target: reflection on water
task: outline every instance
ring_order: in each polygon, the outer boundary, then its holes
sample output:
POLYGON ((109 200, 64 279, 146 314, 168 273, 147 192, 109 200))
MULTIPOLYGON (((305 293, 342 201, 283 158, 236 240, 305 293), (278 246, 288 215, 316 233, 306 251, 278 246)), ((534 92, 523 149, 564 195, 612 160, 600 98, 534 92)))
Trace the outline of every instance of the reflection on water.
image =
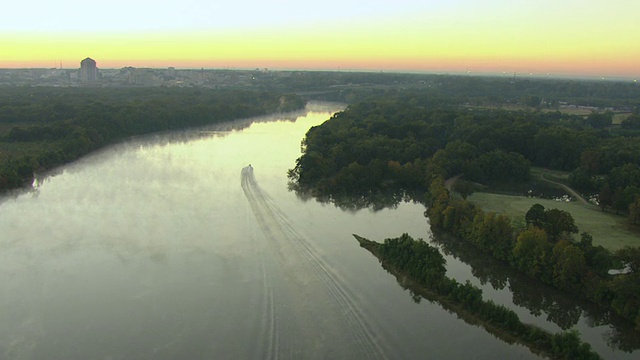
MULTIPOLYGON (((583 340, 591 342, 594 336, 600 335, 613 350, 619 350, 629 352, 640 349, 640 335, 628 322, 609 311, 604 310, 592 303, 575 299, 549 286, 527 277, 494 259, 490 256, 477 250, 469 243, 441 231, 434 231, 431 241, 440 246, 444 254, 451 255, 470 266, 472 274, 483 284, 489 283, 495 290, 503 290, 507 286, 512 298, 512 303, 528 310, 530 315, 537 317, 544 316, 547 321, 557 325, 560 329, 565 330, 576 328, 584 335, 589 332, 589 336, 583 340), (601 328, 597 331, 592 331, 597 327, 601 328), (584 318, 584 323, 579 322, 584 318)), ((538 325, 545 327, 545 322, 537 322, 538 325)))
MULTIPOLYGON (((457 300, 452 300, 451 296, 444 296, 439 294, 437 290, 434 290, 423 284, 416 282, 405 274, 403 274, 392 267, 389 267, 383 263, 382 266, 387 272, 395 277, 397 282, 404 290, 408 290, 412 301, 419 305, 424 298, 433 304, 437 304, 451 313, 457 314, 455 315, 466 323, 473 326, 479 326, 492 335, 508 344, 512 344, 518 342, 524 343, 526 339, 511 334, 507 327, 503 327, 502 324, 489 322, 481 316, 474 312, 469 310, 457 300)), ((532 352, 536 353, 539 351, 532 345, 530 348, 532 352)), ((371 251, 375 257, 382 261, 375 252, 371 251)))
MULTIPOLYGON (((417 238, 429 238, 430 232, 423 205, 392 201, 394 209, 373 206, 377 211, 355 211, 361 202, 344 200, 344 209, 301 199, 288 190, 286 174, 300 155, 300 142, 308 129, 321 123, 343 106, 312 106, 303 114, 281 118, 246 120, 220 127, 143 137, 100 151, 39 178, 34 190, 1 198, 0 212, 0 359, 52 359, 299 358, 419 358, 460 359, 472 355, 477 359, 534 358, 526 348, 503 343, 481 329, 467 325, 436 304, 425 302, 416 305, 351 239, 352 232, 373 238, 394 237, 406 232, 417 238), (255 176, 238 179, 238 174, 250 163, 255 176)), ((469 265, 449 258, 448 271, 464 274, 469 265)))
POLYGON ((399 190, 394 191, 390 190, 384 193, 380 192, 368 193, 360 195, 346 194, 318 194, 308 189, 303 189, 293 182, 289 182, 288 186, 289 190, 294 191, 297 197, 303 201, 307 201, 313 199, 318 202, 324 204, 332 204, 342 210, 346 211, 355 212, 364 209, 369 209, 373 211, 379 211, 383 209, 395 209, 401 202, 409 202, 419 197, 412 195, 408 195, 405 191, 399 190))

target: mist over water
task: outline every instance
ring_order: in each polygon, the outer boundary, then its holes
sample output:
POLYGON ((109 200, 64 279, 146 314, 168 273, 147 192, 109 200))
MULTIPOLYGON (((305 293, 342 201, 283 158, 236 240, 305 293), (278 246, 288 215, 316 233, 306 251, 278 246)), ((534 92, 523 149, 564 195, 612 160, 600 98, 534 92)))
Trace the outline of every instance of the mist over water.
MULTIPOLYGON (((325 121, 342 106, 314 104, 303 113, 277 118, 250 119, 218 127, 145 137, 105 149, 38 179, 34 190, 3 198, 0 207, 0 359, 89 359, 257 358, 261 359, 320 358, 350 359, 355 358, 423 358, 456 359, 535 358, 526 347, 504 343, 478 327, 468 325, 433 302, 414 303, 410 295, 350 235, 355 233, 378 241, 407 232, 413 237, 429 239, 431 232, 422 205, 402 203, 396 209, 347 211, 311 200, 303 201, 287 189, 286 172, 300 154, 300 142, 308 129, 325 121)), ((477 282, 469 266, 448 255, 448 275, 477 282)), ((496 301, 508 302, 509 291, 494 294, 496 301)))

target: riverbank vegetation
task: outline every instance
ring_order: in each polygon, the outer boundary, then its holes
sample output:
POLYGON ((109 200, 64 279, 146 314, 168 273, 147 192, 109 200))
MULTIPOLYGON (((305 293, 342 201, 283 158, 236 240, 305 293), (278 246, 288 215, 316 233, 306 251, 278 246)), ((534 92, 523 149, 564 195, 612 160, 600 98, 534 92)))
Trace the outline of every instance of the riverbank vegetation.
POLYGON ((525 216, 529 227, 519 232, 515 232, 508 217, 491 212, 486 213, 472 203, 461 199, 453 199, 445 187, 443 179, 434 179, 429 191, 427 212, 432 226, 444 229, 474 245, 479 249, 490 254, 495 258, 536 279, 572 294, 589 300, 612 311, 631 322, 635 323, 636 328, 640 330, 640 272, 632 269, 638 268, 640 263, 639 248, 626 247, 617 251, 615 256, 601 246, 593 246, 591 235, 583 232, 580 236, 580 240, 574 240, 571 235, 579 231, 569 213, 556 209, 545 209, 541 204, 533 205, 525 216), (616 275, 609 275, 609 271, 616 261, 622 261, 630 271, 616 275))
POLYGON ((35 87, 5 87, 0 98, 0 192, 32 183, 34 172, 49 169, 74 160, 103 146, 117 142, 136 135, 201 126, 242 118, 301 109, 305 102, 297 96, 268 92, 244 91, 239 90, 227 91, 202 89, 160 88, 131 89, 123 88, 57 88, 35 87))
POLYGON ((570 213, 575 220, 576 226, 583 232, 589 233, 593 238, 594 245, 600 245, 613 252, 627 246, 638 246, 640 233, 637 229, 628 226, 628 221, 625 217, 609 212, 603 212, 595 205, 586 206, 577 201, 565 201, 549 199, 482 192, 475 192, 466 199, 484 209, 483 210, 509 216, 512 220, 512 224, 517 231, 526 228, 525 215, 533 205, 540 204, 547 208, 556 208, 570 213))
POLYGON ((491 77, 450 75, 444 74, 413 74, 370 72, 295 71, 283 72, 278 76, 257 71, 251 75, 254 77, 253 86, 264 89, 288 92, 293 91, 325 100, 353 103, 365 100, 373 96, 383 95, 388 96, 408 91, 415 92, 419 91, 432 99, 477 108, 502 108, 508 110, 524 110, 533 109, 552 112, 559 111, 568 115, 587 116, 594 112, 604 113, 608 107, 614 115, 623 113, 625 117, 640 108, 640 89, 635 82, 593 81, 582 79, 564 79, 525 77, 519 75, 514 78, 513 74, 491 77))
POLYGON ((415 240, 406 234, 397 238, 385 239, 383 243, 377 243, 355 235, 361 246, 378 258, 384 268, 398 278, 404 284, 408 284, 413 293, 414 300, 418 301, 420 296, 439 303, 448 310, 454 312, 467 322, 478 324, 499 338, 510 343, 516 342, 529 347, 532 352, 555 359, 598 359, 602 358, 587 343, 581 342, 577 333, 570 331, 553 334, 532 325, 524 324, 515 312, 482 297, 482 290, 468 283, 462 284, 446 276, 445 260, 441 253, 434 247, 421 240, 415 240))
POLYGON ((339 196, 344 193, 369 194, 397 189, 427 189, 430 177, 438 175, 446 178, 462 174, 466 180, 497 187, 535 182, 530 176, 531 166, 569 171, 568 184, 586 195, 598 195, 600 208, 627 216, 630 225, 640 225, 640 143, 638 133, 609 125, 604 127, 590 116, 565 115, 559 112, 525 111, 508 111, 497 109, 483 109, 454 105, 451 99, 445 101, 420 91, 408 92, 350 105, 347 111, 337 114, 327 122, 310 130, 302 144, 304 152, 289 175, 299 190, 312 190, 315 197, 339 196))
POLYGON ((481 285, 489 285, 493 290, 511 292, 511 300, 513 304, 521 309, 526 309, 533 318, 544 317, 546 321, 555 324, 562 330, 569 330, 575 327, 581 327, 579 322, 586 322, 591 327, 597 327, 606 324, 609 328, 605 336, 607 344, 613 349, 630 352, 640 348, 640 330, 634 330, 632 323, 618 316, 614 312, 585 299, 580 298, 535 279, 504 262, 497 260, 489 254, 481 251, 467 241, 439 228, 432 228, 432 235, 428 242, 438 246, 440 251, 445 255, 450 256, 468 265, 473 275, 481 285))
POLYGON ((531 168, 564 170, 569 174, 564 182, 596 202, 601 209, 625 216, 630 227, 640 226, 640 134, 632 126, 640 111, 629 116, 624 125, 612 126, 612 112, 594 113, 586 117, 546 111, 511 111, 471 107, 455 102, 463 99, 433 96, 430 91, 408 90, 404 92, 395 91, 385 96, 350 105, 347 111, 337 114, 323 125, 310 129, 303 143, 304 153, 289 174, 297 190, 308 191, 320 198, 339 198, 346 193, 366 196, 398 190, 414 191, 427 188, 430 177, 437 175, 446 178, 463 174, 463 179, 486 185, 493 189, 521 189, 524 195, 527 188, 559 186, 550 181, 530 177, 531 168))
MULTIPOLYGON (((581 299, 585 299, 613 312, 640 329, 640 273, 634 270, 640 261, 638 248, 614 244, 615 253, 595 244, 592 235, 577 227, 572 215, 568 211, 549 206, 534 207, 540 216, 526 219, 515 227, 510 215, 484 211, 476 205, 464 199, 473 189, 459 198, 451 196, 444 179, 459 178, 482 187, 531 189, 531 166, 568 171, 567 183, 586 194, 600 193, 600 209, 619 213, 627 218, 626 226, 633 226, 640 207, 640 153, 638 133, 627 127, 614 127, 608 120, 612 114, 581 116, 545 111, 509 111, 465 106, 452 101, 442 102, 419 91, 407 92, 354 104, 321 125, 310 129, 302 143, 303 153, 289 173, 293 188, 302 196, 312 196, 322 199, 339 199, 350 194, 365 198, 378 197, 386 193, 428 194, 414 199, 425 203, 432 228, 442 228, 526 275, 581 299), (617 275, 610 275, 609 270, 616 266, 628 269, 617 275)), ((637 239, 626 243, 638 246, 637 239)), ((604 228, 597 236, 606 236, 604 228)))

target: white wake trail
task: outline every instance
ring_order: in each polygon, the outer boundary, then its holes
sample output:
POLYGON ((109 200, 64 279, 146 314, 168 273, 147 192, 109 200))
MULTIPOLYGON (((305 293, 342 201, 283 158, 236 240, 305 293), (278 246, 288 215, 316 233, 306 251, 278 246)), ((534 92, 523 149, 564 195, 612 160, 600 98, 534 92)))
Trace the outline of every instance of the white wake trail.
MULTIPOLYGON (((337 317, 343 324, 357 346, 359 355, 369 359, 380 358, 386 358, 382 347, 379 343, 380 339, 376 339, 364 315, 338 276, 322 258, 311 242, 305 237, 299 234, 286 216, 269 196, 261 189, 256 180, 252 166, 242 168, 241 177, 241 185, 247 199, 258 224, 268 242, 268 247, 276 253, 280 259, 285 270, 301 288, 305 288, 311 279, 317 281, 332 304, 332 308, 337 309, 337 317)), ((278 332, 276 328, 273 336, 277 338, 278 332)))

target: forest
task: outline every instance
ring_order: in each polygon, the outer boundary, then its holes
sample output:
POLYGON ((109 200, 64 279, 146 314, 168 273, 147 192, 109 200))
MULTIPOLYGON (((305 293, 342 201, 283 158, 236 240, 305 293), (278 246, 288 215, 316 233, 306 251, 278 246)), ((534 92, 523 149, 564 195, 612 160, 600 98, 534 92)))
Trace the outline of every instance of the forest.
POLYGON ((395 194, 395 202, 410 197, 425 204, 431 227, 444 229, 527 275, 582 299, 586 299, 618 314, 640 329, 640 248, 624 248, 612 254, 601 246, 594 246, 590 234, 580 233, 569 213, 536 205, 528 212, 525 227, 515 227, 508 216, 486 212, 464 199, 468 191, 457 190, 463 198, 454 197, 444 179, 461 178, 469 183, 491 189, 530 182, 530 166, 570 171, 569 184, 583 193, 599 195, 599 205, 604 210, 624 214, 631 228, 640 222, 640 138, 635 124, 639 115, 637 110, 618 125, 612 123, 613 114, 605 111, 583 116, 554 111, 492 109, 442 102, 418 91, 408 91, 403 94, 381 97, 353 104, 321 125, 310 129, 302 143, 303 153, 289 173, 293 188, 302 196, 313 196, 338 203, 343 196, 373 199, 387 193, 395 194), (616 275, 608 274, 615 265, 626 266, 626 272, 616 275))
MULTIPOLYGON (((443 180, 460 176, 460 184, 478 184, 495 188, 508 184, 528 182, 531 166, 570 171, 569 184, 586 194, 597 194, 601 209, 626 215, 631 226, 640 223, 640 88, 632 84, 550 80, 510 82, 503 79, 393 74, 354 74, 294 73, 277 84, 283 90, 309 89, 318 75, 328 75, 313 88, 349 93, 360 100, 319 126, 311 128, 302 143, 303 154, 289 172, 292 186, 298 193, 337 202, 346 197, 353 206, 386 206, 410 198, 427 204, 431 223, 464 238, 498 259, 546 283, 573 292, 611 309, 640 326, 640 300, 633 284, 637 285, 638 249, 628 249, 612 254, 591 244, 590 235, 582 233, 576 241, 577 228, 550 223, 567 217, 555 209, 531 208, 526 228, 515 228, 505 216, 483 212, 471 203, 452 197, 443 180), (585 116, 548 108, 567 101, 608 107, 585 116), (610 278, 605 272, 616 262, 627 264, 629 273, 610 278), (625 107, 630 113, 618 124, 613 124, 613 107, 625 107), (515 104, 525 106, 517 109, 493 108, 487 104, 515 104)), ((0 99, 0 191, 30 184, 35 172, 46 170, 78 158, 101 147, 138 135, 210 124, 227 120, 303 108, 304 97, 263 90, 186 88, 56 88, 50 87, 4 87, 0 99)), ((465 198, 471 190, 455 188, 465 198)))
POLYGON ((135 136, 156 132, 203 126, 241 118, 302 109, 306 101, 297 96, 261 91, 233 90, 215 90, 191 88, 61 88, 39 87, 4 87, 0 95, 0 192, 30 184, 35 172, 44 171, 74 160, 101 147, 135 136))
MULTIPOLYGON (((508 216, 486 212, 465 198, 478 189, 520 189, 531 182, 531 167, 568 171, 567 184, 585 195, 594 195, 601 210, 625 216, 630 227, 638 228, 640 219, 640 85, 631 83, 591 82, 582 80, 487 78, 460 76, 337 72, 293 72, 281 77, 256 73, 252 86, 213 90, 205 88, 116 88, 20 86, 0 88, 0 193, 31 184, 35 174, 75 160, 105 146, 144 134, 203 126, 242 118, 301 109, 309 98, 350 103, 346 111, 337 113, 322 125, 311 128, 301 144, 303 153, 289 173, 292 188, 301 196, 315 198, 351 208, 369 207, 378 209, 410 199, 425 204, 432 229, 445 231, 515 272, 551 287, 619 316, 640 331, 640 248, 625 248, 613 253, 600 246, 594 246, 592 236, 579 230, 568 212, 534 205, 527 213, 525 226, 516 226, 508 216), (588 114, 570 110, 576 107, 589 107, 588 114), (614 267, 625 270, 615 276, 608 272, 614 267), (445 181, 456 178, 451 187, 445 181)), ((598 358, 572 331, 551 335, 521 323, 512 311, 483 299, 480 289, 445 277, 442 255, 427 244, 404 236, 369 246, 384 261, 436 293, 499 328, 541 348, 552 357, 598 358)), ((570 326, 574 313, 558 320, 563 329, 570 326)), ((519 299, 539 308, 534 299, 519 299)))
POLYGON ((463 174, 466 180, 495 187, 509 183, 527 183, 531 166, 570 171, 569 185, 586 195, 599 195, 599 205, 605 210, 627 215, 631 224, 640 224, 640 131, 626 124, 640 116, 634 113, 617 126, 612 125, 612 113, 597 113, 587 116, 572 115, 555 111, 543 111, 473 108, 443 103, 420 92, 408 92, 400 95, 381 97, 351 105, 320 126, 310 129, 302 144, 304 152, 289 174, 294 188, 301 192, 312 192, 314 196, 336 199, 345 194, 367 195, 401 190, 422 193, 430 186, 430 180, 435 176, 447 178, 463 174), (594 123, 596 118, 607 117, 606 127, 594 123))
POLYGON ((428 215, 432 226, 444 229, 530 277, 565 291, 575 297, 586 299, 614 312, 640 328, 640 248, 624 248, 613 254, 601 246, 593 246, 591 236, 587 233, 581 233, 579 241, 570 236, 579 232, 570 214, 559 209, 546 209, 537 203, 528 211, 526 216, 528 227, 519 231, 514 228, 509 217, 491 212, 486 213, 467 200, 453 198, 445 187, 443 178, 437 178, 433 182, 429 191, 426 215, 428 215), (621 261, 629 266, 630 272, 611 276, 608 271, 614 267, 615 261, 621 261))
POLYGON ((316 97, 325 100, 353 103, 365 100, 373 96, 398 94, 407 91, 421 93, 439 101, 455 104, 492 105, 516 104, 541 108, 554 108, 563 103, 586 106, 619 108, 628 111, 637 111, 640 107, 640 88, 636 83, 630 82, 598 81, 579 79, 540 78, 517 76, 511 74, 489 77, 442 74, 431 74, 372 72, 294 71, 284 72, 279 75, 255 71, 253 75, 255 86, 261 89, 285 92, 316 93, 316 97))

